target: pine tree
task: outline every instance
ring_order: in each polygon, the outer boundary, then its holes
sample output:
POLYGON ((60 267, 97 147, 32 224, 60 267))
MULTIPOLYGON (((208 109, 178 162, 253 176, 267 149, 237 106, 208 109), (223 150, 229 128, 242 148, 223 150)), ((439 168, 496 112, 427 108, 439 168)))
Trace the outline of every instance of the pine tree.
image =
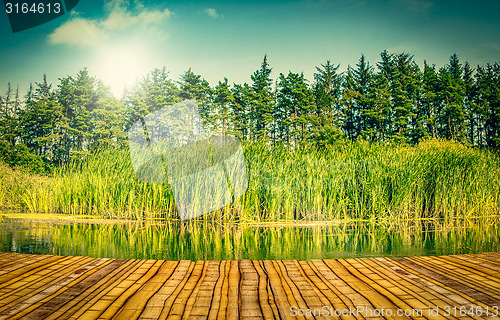
POLYGON ((334 66, 328 59, 326 64, 321 64, 321 67, 316 67, 317 73, 314 74, 313 92, 315 100, 315 108, 311 112, 311 121, 312 127, 309 141, 318 147, 323 147, 330 144, 342 138, 341 124, 340 120, 342 112, 341 104, 342 90, 343 74, 337 73, 340 65, 334 66))
POLYGON ((449 65, 446 66, 440 69, 439 73, 440 91, 442 102, 442 109, 438 118, 441 129, 441 136, 442 136, 448 139, 463 140, 466 134, 465 125, 465 112, 463 103, 465 94, 464 85, 462 78, 462 68, 456 54, 451 56, 449 65))
POLYGON ((110 88, 104 85, 102 81, 97 80, 95 90, 98 98, 97 103, 97 108, 93 110, 92 118, 95 123, 95 128, 92 134, 92 148, 103 147, 109 148, 112 147, 116 149, 123 148, 125 144, 126 135, 123 129, 124 127, 124 121, 125 109, 120 101, 111 94, 110 88))
POLYGON ((474 74, 474 69, 470 67, 469 63, 465 62, 463 69, 463 76, 462 78, 465 92, 464 101, 464 109, 467 121, 466 125, 468 132, 468 138, 471 144, 474 145, 477 143, 478 115, 478 109, 476 104, 477 96, 477 88, 474 79, 473 72, 474 74))
POLYGON ((372 104, 373 101, 370 99, 372 87, 373 69, 366 60, 363 53, 356 66, 357 68, 353 70, 354 86, 354 90, 356 93, 355 102, 356 106, 355 109, 357 122, 356 129, 356 136, 361 136, 367 139, 375 140, 375 134, 373 126, 374 124, 374 117, 377 112, 375 108, 377 107, 372 104))
POLYGON ((230 105, 234 102, 234 98, 228 84, 228 79, 225 77, 223 82, 219 81, 217 85, 214 90, 214 105, 216 109, 216 119, 220 128, 218 131, 222 132, 223 134, 227 134, 230 129, 228 125, 232 122, 230 116, 230 105))
POLYGON ((233 123, 234 131, 230 133, 237 135, 240 139, 244 140, 248 140, 250 137, 249 124, 250 126, 249 117, 249 111, 253 94, 253 89, 246 83, 242 85, 234 84, 232 88, 232 93, 234 100, 231 106, 231 116, 233 123))
POLYGON ((429 135, 434 138, 438 138, 439 136, 437 125, 438 110, 440 110, 440 103, 438 94, 439 90, 439 83, 438 76, 435 70, 435 65, 429 66, 425 60, 424 63, 424 68, 422 84, 422 92, 420 104, 421 104, 421 111, 423 115, 423 122, 429 135))
POLYGON ((367 105, 371 107, 367 109, 363 112, 365 128, 362 132, 363 136, 373 142, 379 142, 386 139, 390 132, 390 115, 391 109, 390 88, 388 79, 380 74, 374 74, 372 77, 372 83, 368 97, 367 105))
POLYGON ((321 64, 321 68, 316 67, 317 73, 314 74, 314 87, 315 103, 317 107, 315 113, 325 121, 323 122, 332 122, 339 117, 340 111, 340 103, 342 79, 342 74, 338 74, 337 71, 341 65, 334 66, 328 59, 326 64, 321 64))
POLYGON ((265 55, 263 61, 259 70, 255 71, 251 78, 253 82, 252 87, 254 91, 252 101, 252 109, 250 113, 251 127, 251 131, 253 138, 267 140, 271 123, 273 120, 272 116, 273 104, 273 96, 271 88, 272 80, 270 77, 271 69, 267 61, 267 55, 265 55))
POLYGON ((184 100, 195 99, 198 106, 198 110, 205 124, 208 128, 214 127, 215 119, 213 119, 214 113, 213 106, 210 100, 212 99, 212 91, 208 82, 199 75, 194 74, 190 67, 181 77, 181 81, 179 81, 180 88, 179 97, 184 100))
POLYGON ((341 101, 341 110, 339 120, 342 128, 348 139, 353 141, 357 138, 358 118, 358 113, 356 109, 356 100, 358 93, 356 90, 355 80, 352 68, 348 66, 347 72, 344 78, 344 82, 341 101))
POLYGON ((179 90, 173 81, 169 78, 169 74, 165 67, 161 69, 155 69, 152 71, 145 77, 132 89, 125 95, 124 103, 126 108, 125 123, 125 129, 128 130, 133 123, 142 119, 147 115, 155 111, 162 109, 167 106, 181 101, 179 90))
MULTIPOLYGON (((484 119, 484 140, 487 146, 496 149, 500 149, 500 64, 496 63, 494 65, 488 64, 483 68, 478 66, 477 73, 478 99, 479 111, 484 119)), ((479 141, 482 142, 483 138, 479 141)))
POLYGON ((58 163, 58 159, 56 151, 61 141, 61 132, 62 106, 58 103, 56 94, 48 83, 45 74, 42 82, 36 84, 36 88, 33 95, 31 85, 27 96, 26 107, 20 114, 20 119, 21 141, 38 155, 53 163, 58 163))

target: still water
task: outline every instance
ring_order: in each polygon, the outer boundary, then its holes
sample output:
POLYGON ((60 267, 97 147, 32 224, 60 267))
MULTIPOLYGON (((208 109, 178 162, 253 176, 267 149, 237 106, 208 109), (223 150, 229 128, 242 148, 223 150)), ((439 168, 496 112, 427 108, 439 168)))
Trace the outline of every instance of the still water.
POLYGON ((388 223, 366 222, 352 222, 326 226, 320 223, 313 226, 275 226, 255 227, 236 225, 181 223, 162 224, 153 222, 123 223, 66 223, 59 221, 16 219, 0 217, 0 251, 37 254, 72 255, 97 257, 183 260, 294 259, 302 260, 336 258, 455 254, 500 251, 500 218, 491 218, 439 221, 408 221, 388 223))

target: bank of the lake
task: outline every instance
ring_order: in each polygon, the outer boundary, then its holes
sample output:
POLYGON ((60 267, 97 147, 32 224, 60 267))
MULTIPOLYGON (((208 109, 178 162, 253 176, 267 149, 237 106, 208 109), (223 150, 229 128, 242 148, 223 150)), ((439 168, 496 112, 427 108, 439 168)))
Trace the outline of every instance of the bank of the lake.
MULTIPOLYGON (((390 146, 360 142, 344 142, 324 149, 304 148, 293 150, 284 147, 253 143, 243 145, 247 170, 248 188, 244 195, 231 204, 200 219, 207 221, 233 221, 248 222, 304 220, 322 221, 372 219, 417 219, 426 218, 447 219, 493 215, 500 213, 500 160, 498 155, 486 150, 471 148, 449 141, 427 141, 415 146, 400 145, 390 146)), ((4 165, 0 166, 0 184, 5 187, 0 191, 0 205, 4 208, 39 213, 59 213, 134 220, 155 219, 170 221, 179 219, 170 185, 139 182, 135 177, 127 150, 101 150, 88 154, 82 161, 73 161, 68 165, 56 168, 51 176, 36 176, 4 165)))

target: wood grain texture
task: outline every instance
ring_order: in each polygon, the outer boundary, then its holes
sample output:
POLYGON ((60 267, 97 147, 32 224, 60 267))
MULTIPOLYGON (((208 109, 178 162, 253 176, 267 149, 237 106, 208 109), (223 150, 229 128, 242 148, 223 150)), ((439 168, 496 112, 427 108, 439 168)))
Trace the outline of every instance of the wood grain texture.
POLYGON ((98 258, 0 253, 0 319, 253 319, 490 319, 500 319, 500 307, 500 253, 486 253, 448 256, 336 259, 305 261, 242 260, 238 261, 175 261, 98 258), (407 315, 397 315, 398 311, 406 311, 407 315), (431 314, 438 307, 439 314, 431 314), (465 308, 466 314, 460 313, 465 308))

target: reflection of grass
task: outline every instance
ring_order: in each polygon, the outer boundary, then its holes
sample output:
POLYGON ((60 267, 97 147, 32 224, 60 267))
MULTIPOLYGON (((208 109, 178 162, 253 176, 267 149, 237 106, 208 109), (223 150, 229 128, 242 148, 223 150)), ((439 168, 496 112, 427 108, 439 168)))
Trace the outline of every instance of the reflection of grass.
POLYGON ((65 255, 80 255, 98 257, 133 258, 178 260, 185 259, 193 260, 278 259, 299 259, 338 258, 372 256, 399 256, 473 253, 500 250, 500 223, 498 219, 483 218, 477 219, 388 222, 350 222, 327 226, 301 227, 251 227, 234 224, 225 225, 216 223, 173 223, 161 224, 149 222, 138 223, 100 224, 69 224, 63 223, 53 224, 43 221, 20 221, 30 228, 20 229, 18 225, 3 221, 4 230, 14 230, 0 233, 0 249, 11 248, 12 244, 42 253, 65 255))
MULTIPOLYGON (((277 221, 282 220, 389 219, 448 218, 498 214, 500 207, 500 159, 488 151, 467 148, 452 142, 434 142, 423 143, 416 147, 386 147, 362 142, 337 145, 325 150, 303 149, 294 151, 279 146, 271 148, 261 144, 251 144, 244 147, 249 181, 247 193, 234 203, 202 218, 206 220, 277 221)), ((54 212, 134 219, 145 218, 172 219, 178 217, 171 189, 167 184, 142 183, 135 178, 128 151, 102 150, 81 163, 74 162, 65 167, 57 169, 51 178, 32 177, 0 166, 2 184, 9 186, 5 194, 4 207, 21 207, 33 212, 54 212)))

